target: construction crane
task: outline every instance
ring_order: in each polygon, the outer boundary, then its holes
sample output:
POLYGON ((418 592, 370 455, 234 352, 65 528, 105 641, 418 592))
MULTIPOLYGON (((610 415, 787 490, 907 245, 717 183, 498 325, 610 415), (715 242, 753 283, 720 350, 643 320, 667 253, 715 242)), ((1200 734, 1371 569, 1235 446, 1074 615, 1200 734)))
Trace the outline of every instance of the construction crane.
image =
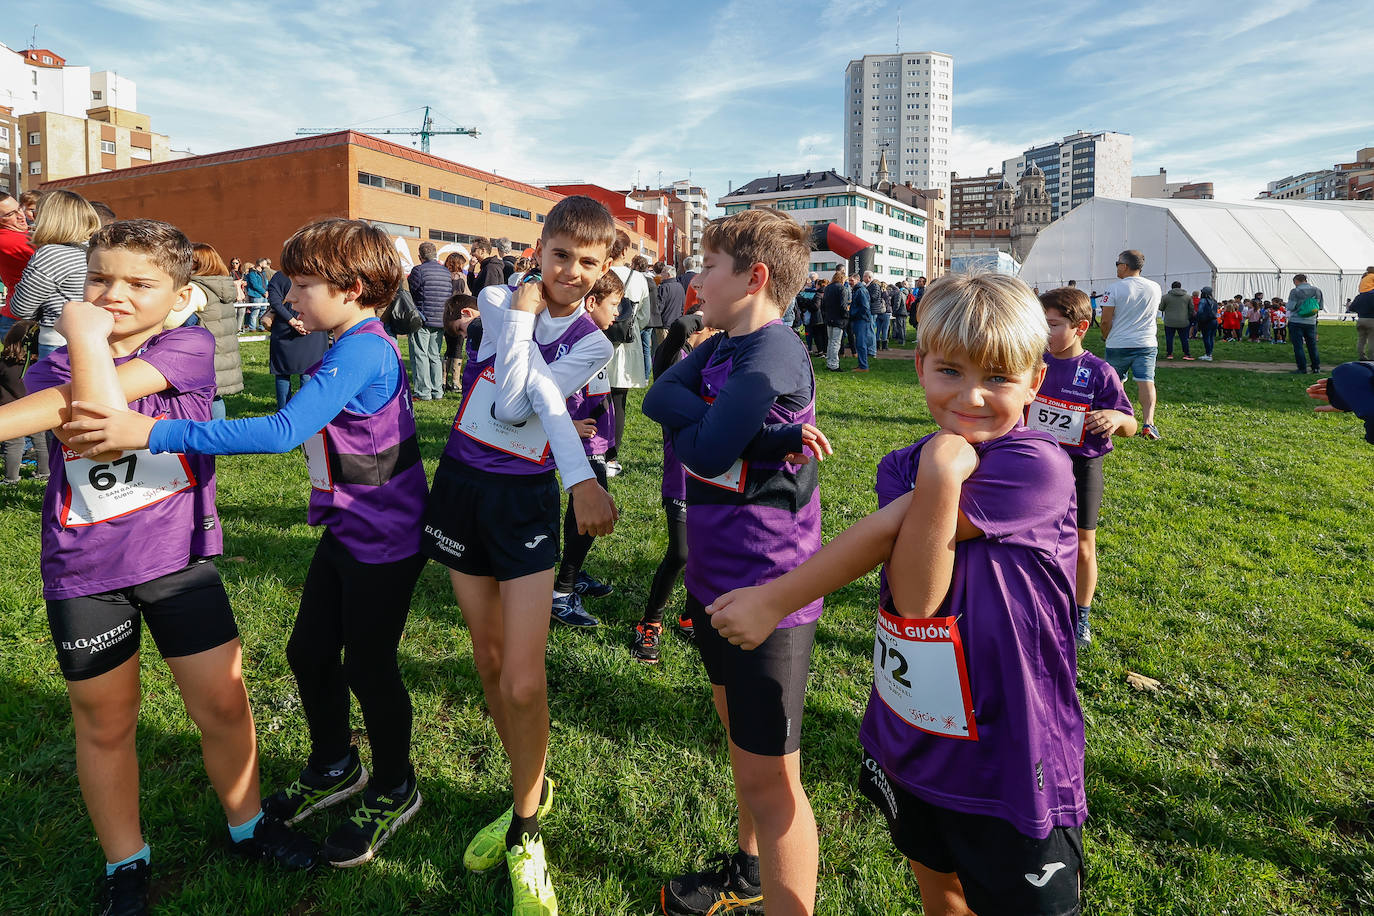
POLYGON ((479 131, 475 128, 462 127, 446 128, 434 128, 430 107, 425 105, 422 125, 419 129, 411 128, 301 128, 296 130, 297 136, 326 134, 351 129, 374 135, 395 134, 420 136, 422 152, 430 153, 430 137, 441 135, 466 135, 475 138, 479 136, 479 131))

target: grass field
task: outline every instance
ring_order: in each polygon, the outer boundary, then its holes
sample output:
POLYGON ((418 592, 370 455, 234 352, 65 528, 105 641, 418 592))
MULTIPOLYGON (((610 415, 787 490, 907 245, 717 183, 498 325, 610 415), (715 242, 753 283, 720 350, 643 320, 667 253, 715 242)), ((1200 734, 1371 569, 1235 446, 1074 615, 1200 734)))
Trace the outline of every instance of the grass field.
MULTIPOLYGON (((1108 461, 1094 645, 1080 659, 1081 695, 1087 718, 1086 912, 1096 914, 1354 914, 1374 911, 1374 660, 1372 448, 1349 415, 1313 415, 1301 377, 1160 364, 1162 442, 1124 441, 1108 461), (1125 683, 1128 670, 1160 679, 1162 693, 1139 693, 1125 683)), ((728 763, 699 663, 680 638, 667 639, 661 666, 637 666, 625 651, 666 539, 658 497, 658 430, 632 410, 624 473, 612 483, 623 514, 616 535, 598 542, 588 566, 618 591, 592 608, 606 624, 594 632, 553 631, 548 652, 553 730, 550 770, 560 786, 545 832, 563 914, 654 913, 661 880, 732 845, 728 763)), ((509 911, 505 871, 471 876, 460 863, 467 838, 508 803, 503 756, 483 708, 469 640, 441 569, 431 563, 420 581, 401 655, 416 707, 415 751, 426 807, 370 867, 300 877, 246 867, 224 855, 225 823, 200 764, 198 738, 149 639, 143 641, 145 701, 139 734, 145 831, 153 850, 155 912, 169 914, 491 914, 509 911)), ((0 914, 91 913, 100 856, 76 784, 69 710, 50 643, 38 578, 38 485, 28 482, 0 496, 0 914)), ((820 914, 918 914, 914 885, 874 811, 855 789, 858 723, 869 689, 876 579, 871 577, 832 596, 818 633, 803 736, 803 773, 821 828, 820 914)), ((306 753, 306 731, 284 649, 316 534, 303 523, 308 483, 299 454, 220 459, 219 504, 227 536, 223 575, 238 613, 268 790, 292 778, 306 753)), ((820 472, 827 538, 875 508, 873 473, 879 457, 933 429, 908 360, 880 360, 868 376, 820 374, 819 421, 837 450, 820 472)), ((231 416, 272 409, 265 343, 247 343, 248 392, 230 400, 231 416)), ((457 404, 419 404, 422 444, 432 472, 457 404)), ((1353 327, 1322 325, 1324 366, 1353 358, 1353 327)), ((1292 356, 1285 346, 1235 344, 1218 357, 1257 360, 1256 351, 1292 356)), ((321 837, 344 817, 328 811, 303 825, 321 837)))

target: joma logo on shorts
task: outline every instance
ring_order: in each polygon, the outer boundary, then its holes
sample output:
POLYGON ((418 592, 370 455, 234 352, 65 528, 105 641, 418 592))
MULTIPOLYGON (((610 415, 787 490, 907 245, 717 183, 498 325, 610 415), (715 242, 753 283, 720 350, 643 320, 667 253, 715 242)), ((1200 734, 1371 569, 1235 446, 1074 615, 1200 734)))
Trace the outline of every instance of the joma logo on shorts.
POLYGON ((455 556, 461 557, 465 550, 465 546, 459 542, 448 537, 432 526, 426 525, 424 530, 427 535, 433 537, 438 546, 445 551, 455 556))
POLYGON ((62 641, 61 646, 64 651, 89 650, 92 655, 120 641, 132 632, 133 626, 133 621, 126 621, 106 632, 92 637, 83 637, 70 641, 62 641))

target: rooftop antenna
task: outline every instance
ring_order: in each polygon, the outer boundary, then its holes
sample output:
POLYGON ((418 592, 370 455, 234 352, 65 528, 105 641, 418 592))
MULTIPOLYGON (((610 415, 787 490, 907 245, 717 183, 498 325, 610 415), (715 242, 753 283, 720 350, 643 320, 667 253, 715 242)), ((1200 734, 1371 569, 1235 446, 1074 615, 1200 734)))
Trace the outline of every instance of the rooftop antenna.
POLYGON ((32 32, 31 39, 29 45, 29 50, 36 49, 36 35, 38 27, 38 24, 35 24, 32 32))
POLYGON ((899 55, 901 52, 901 42, 900 38, 901 30, 902 8, 899 6, 897 17, 896 36, 896 51, 899 55))

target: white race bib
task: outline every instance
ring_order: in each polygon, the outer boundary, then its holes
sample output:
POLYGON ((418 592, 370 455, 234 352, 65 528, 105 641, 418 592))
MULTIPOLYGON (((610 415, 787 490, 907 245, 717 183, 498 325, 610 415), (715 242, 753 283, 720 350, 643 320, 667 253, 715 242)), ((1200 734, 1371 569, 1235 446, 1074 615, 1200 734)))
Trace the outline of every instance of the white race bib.
POLYGON ((183 455, 178 453, 154 454, 147 450, 126 452, 112 462, 98 463, 81 457, 71 450, 64 448, 65 472, 67 483, 62 516, 63 527, 79 527, 97 524, 132 513, 196 486, 195 477, 183 455))
POLYGON ((1029 428, 1051 433, 1062 445, 1079 446, 1083 444, 1085 436, 1085 422, 1088 406, 1084 404, 1065 401, 1038 394, 1027 410, 1026 424, 1029 428))
POLYGON ((587 383, 586 392, 588 396, 597 396, 609 394, 611 390, 607 370, 604 368, 587 383))
POLYGON ((302 445, 311 485, 314 489, 326 492, 333 492, 332 474, 328 458, 328 438, 324 429, 306 440, 302 445))
POLYGON ((875 686, 882 701, 906 723, 927 733, 977 741, 977 725, 974 719, 968 677, 956 618, 948 617, 917 619, 900 618, 879 608, 873 660, 875 686))
POLYGON ((487 367, 475 381, 471 392, 465 400, 454 427, 471 438, 504 453, 537 463, 542 462, 550 452, 549 440, 537 415, 532 415, 518 425, 507 424, 495 418, 494 407, 497 391, 494 367, 487 367))
POLYGON ((709 478, 697 474, 684 466, 687 474, 696 479, 705 483, 738 493, 743 493, 748 465, 743 459, 738 459, 723 473, 715 477, 709 478))

